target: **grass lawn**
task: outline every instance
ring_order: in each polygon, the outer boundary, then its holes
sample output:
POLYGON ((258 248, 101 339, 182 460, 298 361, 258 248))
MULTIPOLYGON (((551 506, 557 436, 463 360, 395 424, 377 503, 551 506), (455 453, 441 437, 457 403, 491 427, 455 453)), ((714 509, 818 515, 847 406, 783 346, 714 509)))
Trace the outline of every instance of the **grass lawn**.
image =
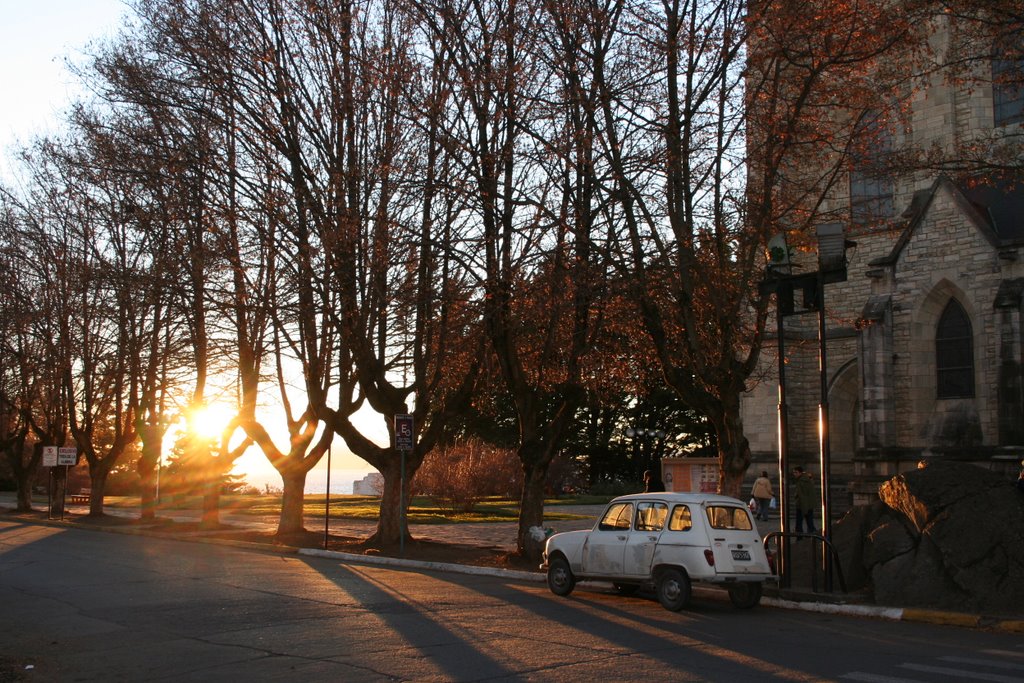
MULTIPOLYGON (((408 522, 444 524, 467 522, 513 522, 518 520, 519 501, 489 497, 477 503, 471 511, 454 511, 438 504, 431 498, 417 495, 411 502, 408 512, 408 522)), ((330 516, 334 518, 378 519, 380 501, 378 497, 335 494, 330 497, 330 516)), ((281 507, 281 495, 228 495, 221 498, 221 511, 257 515, 279 515, 281 507)), ((545 500, 545 519, 583 519, 582 515, 558 511, 558 507, 570 505, 597 505, 606 503, 609 497, 583 495, 545 500)), ((184 497, 171 500, 162 499, 158 509, 165 510, 202 508, 202 500, 197 497, 184 497)), ((312 516, 323 516, 327 498, 322 494, 311 494, 305 496, 305 514, 312 516)), ((139 499, 135 496, 105 496, 104 505, 111 507, 138 507, 139 499)))

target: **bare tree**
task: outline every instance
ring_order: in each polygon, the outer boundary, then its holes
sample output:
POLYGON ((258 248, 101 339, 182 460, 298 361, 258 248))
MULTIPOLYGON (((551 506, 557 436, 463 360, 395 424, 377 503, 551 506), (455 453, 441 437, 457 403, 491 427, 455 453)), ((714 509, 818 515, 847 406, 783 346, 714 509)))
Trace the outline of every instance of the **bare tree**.
POLYGON ((422 26, 442 57, 452 104, 445 118, 444 140, 457 152, 465 177, 467 212, 480 235, 476 255, 483 293, 482 314, 493 357, 517 410, 519 434, 518 453, 524 473, 517 544, 520 554, 538 556, 541 543, 531 530, 542 525, 546 473, 583 398, 583 364, 601 320, 599 302, 606 275, 602 263, 603 250, 592 246, 609 227, 601 210, 601 177, 595 165, 597 99, 589 80, 592 74, 579 58, 594 46, 580 26, 591 19, 574 3, 544 5, 537 2, 416 2, 422 26))
POLYGON ((41 449, 33 449, 27 439, 31 432, 33 397, 46 359, 33 335, 31 298, 32 294, 23 264, 28 253, 24 247, 19 228, 18 208, 11 200, 9 193, 0 188, 0 292, 0 451, 9 465, 17 483, 17 510, 22 512, 31 510, 32 491, 31 480, 40 462, 41 449))
MULTIPOLYGON (((9 229, 6 256, 12 259, 10 287, 4 293, 11 330, 6 337, 11 369, 17 368, 19 390, 8 399, 15 400, 21 419, 30 426, 33 443, 31 455, 15 447, 9 455, 20 460, 13 468, 19 476, 19 505, 30 506, 29 478, 35 471, 45 446, 66 446, 69 434, 69 422, 65 398, 70 358, 70 339, 66 333, 71 303, 66 254, 55 238, 66 224, 61 219, 67 216, 67 205, 47 174, 50 169, 44 164, 25 164, 25 192, 18 195, 4 189, 5 229, 9 229)), ((65 484, 65 467, 51 469, 53 487, 51 493, 52 512, 60 512, 65 484)))
POLYGON ((813 12, 802 2, 684 1, 657 5, 597 4, 593 13, 618 17, 615 25, 626 26, 614 51, 594 53, 601 97, 605 159, 610 169, 623 228, 623 267, 666 380, 686 404, 707 415, 717 434, 723 492, 737 495, 751 457, 740 414, 740 399, 758 362, 768 304, 756 288, 763 275, 763 248, 771 234, 787 231, 802 243, 811 226, 826 219, 822 201, 843 170, 851 152, 853 127, 884 100, 885 93, 872 93, 870 69, 908 33, 908 23, 886 3, 865 2, 813 12))

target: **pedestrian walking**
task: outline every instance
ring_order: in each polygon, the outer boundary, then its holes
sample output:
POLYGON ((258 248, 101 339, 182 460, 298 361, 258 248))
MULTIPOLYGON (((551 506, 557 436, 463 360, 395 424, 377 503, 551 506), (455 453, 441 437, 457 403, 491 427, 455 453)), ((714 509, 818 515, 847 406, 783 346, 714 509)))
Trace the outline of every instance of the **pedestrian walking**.
POLYGON ((800 466, 793 468, 794 486, 794 500, 796 511, 796 533, 803 533, 805 522, 808 533, 817 533, 814 524, 814 510, 820 502, 817 496, 812 475, 800 466))
POLYGON ((767 521, 769 517, 770 502, 775 495, 767 471, 762 471, 760 476, 755 481, 752 488, 752 496, 756 502, 755 517, 760 520, 767 521))

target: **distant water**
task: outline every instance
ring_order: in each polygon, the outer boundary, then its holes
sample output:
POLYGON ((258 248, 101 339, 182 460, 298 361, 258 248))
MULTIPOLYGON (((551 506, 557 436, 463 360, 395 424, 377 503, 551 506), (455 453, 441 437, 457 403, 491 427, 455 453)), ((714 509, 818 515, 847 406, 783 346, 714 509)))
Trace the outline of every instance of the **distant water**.
MULTIPOLYGON (((361 480, 369 473, 364 471, 342 470, 332 470, 330 480, 330 494, 349 495, 353 493, 353 486, 355 481, 361 480)), ((323 494, 327 492, 327 474, 325 470, 313 470, 307 475, 304 493, 309 494, 323 494)))
MULTIPOLYGON (((331 471, 330 484, 330 491, 332 495, 352 495, 354 482, 362 479, 370 472, 359 470, 343 470, 335 469, 331 471)), ((326 469, 315 469, 307 475, 304 491, 307 494, 324 494, 327 490, 327 474, 326 469)), ((246 482, 262 490, 268 485, 273 489, 279 489, 282 485, 280 478, 275 472, 261 476, 253 475, 246 475, 246 482)))

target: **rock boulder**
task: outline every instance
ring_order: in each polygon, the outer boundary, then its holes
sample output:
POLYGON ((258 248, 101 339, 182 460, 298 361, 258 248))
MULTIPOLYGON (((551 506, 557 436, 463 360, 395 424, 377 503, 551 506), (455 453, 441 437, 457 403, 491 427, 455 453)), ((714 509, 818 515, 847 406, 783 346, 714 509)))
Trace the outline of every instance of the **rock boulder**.
POLYGON ((914 471, 899 475, 880 486, 880 503, 854 509, 833 527, 833 541, 839 551, 845 577, 851 590, 870 584, 878 604, 937 608, 998 614, 1024 615, 1024 496, 1006 478, 969 463, 930 460, 914 471))

